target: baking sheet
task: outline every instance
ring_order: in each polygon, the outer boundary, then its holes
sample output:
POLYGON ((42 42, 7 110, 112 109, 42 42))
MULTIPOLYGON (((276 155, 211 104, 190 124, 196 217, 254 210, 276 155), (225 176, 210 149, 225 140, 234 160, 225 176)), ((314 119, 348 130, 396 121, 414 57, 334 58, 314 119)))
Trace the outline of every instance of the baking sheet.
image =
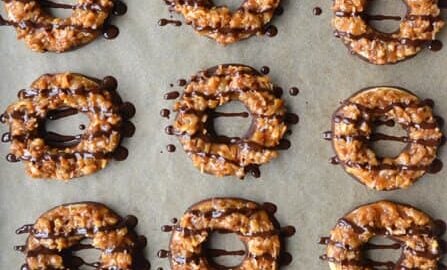
MULTIPOLYGON (((278 205, 278 218, 283 225, 295 225, 298 233, 288 241, 288 249, 294 257, 293 263, 285 269, 328 269, 327 263, 318 259, 324 248, 316 244, 320 236, 327 235, 338 218, 355 206, 380 199, 390 199, 415 205, 437 218, 447 219, 447 205, 443 201, 447 186, 447 168, 435 175, 427 175, 409 189, 389 192, 370 191, 347 175, 340 167, 330 165, 327 160, 334 154, 329 143, 321 139, 321 133, 330 127, 330 117, 340 101, 361 88, 377 85, 397 85, 411 90, 423 98, 432 98, 436 101, 435 113, 447 118, 447 79, 444 68, 447 61, 447 48, 435 54, 426 50, 413 59, 392 66, 374 66, 349 55, 341 42, 333 37, 330 25, 330 1, 283 0, 284 14, 273 21, 280 31, 276 38, 254 38, 226 47, 222 47, 207 39, 196 35, 189 26, 160 28, 157 24, 158 19, 170 16, 163 1, 129 1, 127 15, 114 20, 121 30, 119 37, 112 41, 99 39, 87 46, 75 51, 58 55, 33 53, 15 38, 15 30, 7 27, 0 27, 0 107, 3 111, 8 104, 16 100, 17 90, 28 86, 43 73, 70 71, 100 78, 110 74, 119 79, 119 91, 123 98, 136 104, 137 113, 133 120, 137 128, 135 136, 124 143, 130 150, 130 157, 124 162, 113 161, 106 169, 96 174, 66 183, 51 181, 33 181, 26 177, 21 164, 10 164, 4 158, 0 158, 0 269, 18 269, 24 261, 23 255, 14 251, 11 247, 25 242, 25 237, 15 235, 14 230, 23 224, 32 222, 43 212, 62 203, 91 200, 105 203, 122 215, 133 214, 139 217, 138 232, 148 237, 147 256, 155 270, 159 265, 169 270, 167 261, 156 258, 157 250, 168 247, 169 235, 160 231, 160 225, 168 224, 171 217, 179 217, 188 206, 202 199, 214 196, 237 196, 261 202, 270 201, 278 205), (267 64, 271 69, 270 75, 274 82, 284 87, 298 86, 302 92, 296 97, 284 95, 289 108, 300 115, 301 121, 293 129, 291 150, 280 153, 280 157, 262 168, 262 178, 258 180, 249 177, 244 181, 228 178, 220 179, 200 174, 180 148, 175 138, 166 136, 163 129, 169 122, 159 116, 160 109, 173 104, 162 99, 162 95, 169 90, 169 83, 193 74, 198 70, 223 63, 242 63, 259 68, 267 64), (177 144, 178 151, 173 154, 166 153, 165 145, 169 143, 177 144), (312 15, 312 10, 316 5, 322 7, 324 13, 318 17, 312 15)), ((9 144, 0 144, 1 157, 7 155, 9 144)), ((441 149, 440 158, 447 162, 446 151, 441 149)), ((438 37, 447 43, 447 30, 438 37)), ((4 125, 0 130, 7 132, 4 125)))

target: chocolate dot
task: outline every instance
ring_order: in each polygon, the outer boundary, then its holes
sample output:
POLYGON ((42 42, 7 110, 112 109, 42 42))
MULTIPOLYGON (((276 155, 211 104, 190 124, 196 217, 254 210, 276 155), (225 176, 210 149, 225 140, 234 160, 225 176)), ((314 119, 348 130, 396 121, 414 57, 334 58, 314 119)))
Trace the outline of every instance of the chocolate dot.
POLYGON ((131 103, 130 102, 126 102, 121 105, 120 106, 119 110, 123 117, 127 119, 131 118, 136 114, 136 110, 135 106, 131 103))
POLYGON ((134 135, 136 128, 135 126, 132 122, 128 121, 124 121, 122 124, 121 128, 122 136, 127 137, 131 137, 134 135))
POLYGON ((107 76, 103 78, 102 82, 101 87, 105 88, 107 90, 116 90, 118 86, 118 83, 116 79, 112 76, 107 76))
POLYGON ((118 161, 122 161, 126 159, 127 159, 128 155, 128 151, 125 147, 119 146, 113 153, 113 158, 118 161))
POLYGON ((120 1, 115 1, 114 4, 113 11, 113 15, 118 16, 119 16, 123 15, 127 13, 127 6, 124 2, 120 1))
POLYGON ((116 26, 112 25, 108 25, 103 31, 103 37, 106 39, 112 39, 116 38, 119 34, 119 30, 116 26))
POLYGON ((299 92, 299 88, 295 87, 293 87, 289 89, 289 94, 292 96, 296 96, 298 95, 300 91, 299 92))
POLYGON ((175 145, 171 144, 170 144, 166 146, 167 151, 170 152, 175 152, 176 148, 175 145))

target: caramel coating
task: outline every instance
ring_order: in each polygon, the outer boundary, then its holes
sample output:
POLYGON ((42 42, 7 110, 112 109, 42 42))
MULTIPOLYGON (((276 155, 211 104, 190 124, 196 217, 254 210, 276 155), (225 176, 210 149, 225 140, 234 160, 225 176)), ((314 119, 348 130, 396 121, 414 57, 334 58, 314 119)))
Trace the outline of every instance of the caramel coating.
POLYGON ((364 257, 362 249, 372 238, 378 235, 384 235, 394 240, 402 246, 402 253, 400 258, 391 269, 410 269, 433 270, 437 269, 442 256, 439 237, 434 220, 426 214, 410 206, 398 204, 387 201, 380 201, 374 203, 362 206, 344 216, 332 230, 328 242, 326 254, 331 270, 361 270, 374 269, 364 257))
POLYGON ((77 0, 71 16, 67 18, 57 18, 52 16, 45 11, 37 0, 24 1, 22 0, 7 0, 5 4, 6 11, 9 18, 15 25, 18 39, 23 39, 30 49, 37 52, 63 52, 88 43, 96 39, 101 32, 103 26, 110 14, 114 5, 113 0, 77 0))
POLYGON ((187 24, 191 24, 194 28, 196 32, 200 34, 216 40, 219 44, 226 45, 248 38, 256 34, 263 34, 265 27, 271 20, 277 7, 279 6, 280 0, 245 0, 237 10, 233 12, 226 6, 214 6, 211 0, 192 0, 188 1, 178 0, 164 0, 169 5, 171 10, 183 15, 187 24))
POLYGON ((438 146, 441 144, 443 136, 429 103, 422 101, 416 96, 406 90, 390 87, 376 87, 363 90, 349 98, 333 115, 332 140, 333 146, 341 165, 343 165, 346 171, 368 187, 377 190, 390 190, 400 188, 406 188, 426 173, 432 163, 436 159, 438 146), (396 157, 377 157, 374 151, 369 147, 369 141, 374 135, 375 120, 387 121, 392 120, 407 131, 406 141, 409 145, 396 157))
POLYGON ((91 174, 106 167, 111 155, 120 144, 121 136, 120 127, 123 120, 119 110, 119 104, 115 101, 112 92, 116 89, 102 89, 99 82, 78 74, 69 73, 45 74, 31 84, 31 89, 19 94, 19 100, 8 107, 2 118, 9 124, 11 140, 10 153, 24 162, 26 173, 33 178, 61 179, 66 180, 91 174), (76 145, 69 147, 52 147, 47 144, 40 130, 44 127, 46 117, 50 111, 68 107, 76 109, 89 117, 90 123, 76 145))
POLYGON ((141 253, 136 252, 145 247, 139 243, 137 236, 133 229, 136 224, 126 224, 126 219, 122 218, 102 204, 90 202, 63 205, 53 208, 38 218, 34 224, 27 239, 25 251, 26 257, 26 269, 32 270, 47 269, 77 269, 82 264, 77 257, 72 256, 71 252, 82 248, 94 248, 102 252, 96 269, 121 269, 125 270, 144 269, 135 266, 139 263, 141 253), (83 247, 80 242, 85 239, 91 239, 91 246, 83 247))
POLYGON ((178 112, 174 125, 175 132, 184 148, 193 161, 194 166, 204 172, 219 176, 235 175, 241 178, 245 177, 247 167, 254 164, 258 165, 266 163, 278 156, 275 146, 279 144, 285 133, 287 127, 283 119, 286 113, 283 100, 275 96, 273 92, 273 86, 268 77, 247 66, 235 65, 221 65, 216 67, 200 72, 188 83, 181 98, 174 106, 174 110, 178 112), (244 138, 231 142, 222 142, 217 139, 215 134, 211 134, 207 126, 210 111, 229 102, 237 99, 246 106, 252 117, 252 126, 244 138))
POLYGON ((179 227, 174 230, 172 235, 170 245, 171 259, 171 268, 175 270, 198 269, 217 269, 210 265, 208 259, 202 252, 202 247, 210 237, 213 231, 224 231, 238 234, 240 239, 246 245, 246 255, 241 264, 233 269, 244 270, 267 269, 278 269, 281 246, 278 230, 269 214, 257 203, 241 199, 223 198, 216 198, 203 201, 194 205, 186 211, 179 223, 179 227))
POLYGON ((334 12, 334 17, 332 21, 336 36, 339 36, 350 51, 362 57, 371 63, 381 65, 395 63, 406 59, 417 54, 426 44, 435 39, 436 35, 444 25, 444 21, 440 18, 440 10, 437 4, 437 0, 404 0, 408 9, 406 16, 402 19, 398 31, 389 34, 380 32, 371 27, 364 18, 366 8, 369 0, 334 0, 332 8, 334 12))

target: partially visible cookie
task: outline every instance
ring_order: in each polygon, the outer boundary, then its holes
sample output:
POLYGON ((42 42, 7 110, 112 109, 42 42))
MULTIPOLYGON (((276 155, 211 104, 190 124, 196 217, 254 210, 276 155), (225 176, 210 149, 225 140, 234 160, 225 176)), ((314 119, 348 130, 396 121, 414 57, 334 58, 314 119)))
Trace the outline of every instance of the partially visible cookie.
POLYGON ((134 228, 137 224, 137 217, 131 216, 121 217, 102 204, 93 202, 83 202, 62 205, 54 208, 39 217, 34 224, 25 225, 17 230, 17 234, 29 233, 25 246, 16 246, 16 249, 23 252, 26 256, 26 262, 22 269, 32 270, 51 269, 77 269, 83 266, 89 266, 98 269, 143 270, 150 269, 150 264, 144 257, 142 251, 146 245, 146 238, 135 233, 134 228), (87 262, 73 253, 85 249, 96 249, 100 251, 101 255, 97 262, 87 262), (90 244, 85 244, 85 239, 90 239, 90 244))

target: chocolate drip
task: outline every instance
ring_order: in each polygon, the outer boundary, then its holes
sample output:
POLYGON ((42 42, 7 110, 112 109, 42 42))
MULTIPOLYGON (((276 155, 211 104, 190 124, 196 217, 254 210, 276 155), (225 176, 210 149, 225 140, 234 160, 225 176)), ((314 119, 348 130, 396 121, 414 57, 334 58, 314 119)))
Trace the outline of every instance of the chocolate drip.
POLYGON ((265 75, 269 74, 270 70, 271 69, 267 66, 263 66, 260 71, 261 73, 265 75))
POLYGON ((160 115, 164 118, 165 118, 169 119, 170 115, 170 110, 168 109, 163 109, 160 111, 160 115))
POLYGON ((20 245, 18 246, 14 246, 14 250, 19 252, 24 253, 26 250, 26 246, 24 245, 20 245))
POLYGON ((116 16, 121 16, 127 13, 127 6, 124 2, 120 1, 114 1, 114 5, 113 9, 112 14, 116 16))
POLYGON ((298 124, 299 120, 299 116, 297 114, 291 113, 287 113, 284 118, 284 121, 288 124, 298 124))
POLYGON ((275 15, 278 16, 279 16, 283 15, 284 11, 284 8, 282 6, 278 6, 275 11, 275 15))
POLYGON ((166 100, 170 100, 177 99, 180 95, 181 94, 177 91, 172 91, 174 92, 169 92, 164 95, 164 99, 166 100))
POLYGON ((162 20, 161 18, 158 22, 159 27, 160 26, 173 25, 178 27, 182 25, 182 22, 178 20, 175 20, 162 18, 162 20))
POLYGON ((274 37, 278 34, 278 30, 276 26, 270 25, 266 26, 262 31, 262 35, 263 34, 269 37, 274 37))
POLYGON ((126 159, 127 159, 128 155, 128 149, 124 147, 120 146, 113 152, 112 157, 117 161, 122 161, 126 159))
POLYGON ((282 88, 278 86, 274 86, 273 88, 273 92, 275 96, 275 97, 280 98, 281 98, 283 94, 283 90, 282 88))
POLYGON ((115 39, 119 34, 119 28, 113 25, 108 25, 103 29, 103 33, 102 33, 104 38, 109 40, 111 39, 115 39))
POLYGON ((281 252, 279 259, 279 263, 281 266, 285 266, 290 265, 293 259, 292 255, 291 254, 287 252, 283 252, 282 254, 281 252))
POLYGON ((322 9, 319 7, 314 7, 313 10, 313 15, 318 16, 322 14, 322 9))
POLYGON ((1 138, 1 142, 6 143, 11 141, 11 134, 9 132, 5 132, 7 133, 2 134, 1 138))
POLYGON ((261 174, 259 167, 259 165, 255 164, 251 164, 249 165, 244 167, 244 172, 247 173, 251 174, 254 178, 260 178, 261 174))
POLYGON ((20 162, 20 158, 19 158, 13 154, 11 153, 10 153, 6 155, 6 160, 9 162, 13 163, 20 162))
POLYGON ((292 226, 286 226, 288 227, 281 228, 281 233, 279 234, 283 237, 292 237, 296 232, 296 228, 292 226))
POLYGON ((292 96, 296 96, 298 95, 300 91, 299 92, 299 88, 295 87, 293 87, 289 89, 289 94, 292 96))
POLYGON ((168 144, 166 148, 168 152, 175 152, 176 150, 176 149, 175 145, 171 144, 168 144))

